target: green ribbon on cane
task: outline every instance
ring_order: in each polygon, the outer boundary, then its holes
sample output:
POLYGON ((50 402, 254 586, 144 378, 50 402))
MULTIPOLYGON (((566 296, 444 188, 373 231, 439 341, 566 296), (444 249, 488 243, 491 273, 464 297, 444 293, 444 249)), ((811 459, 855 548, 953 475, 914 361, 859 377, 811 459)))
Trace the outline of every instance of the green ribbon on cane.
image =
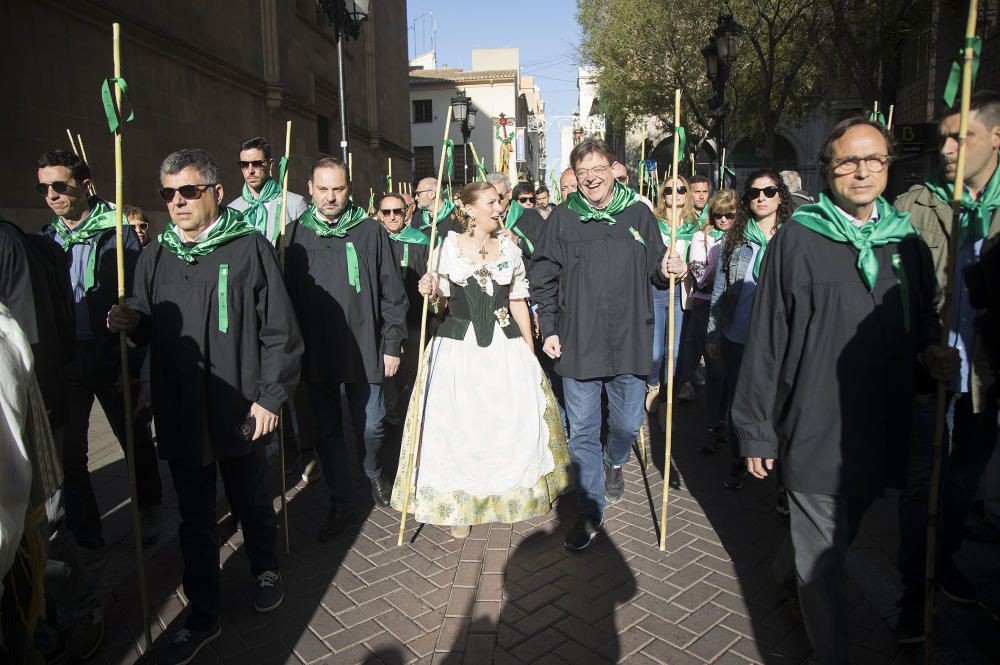
POLYGON ((678 155, 683 157, 685 151, 686 145, 686 134, 685 130, 683 126, 674 126, 675 133, 679 136, 678 149, 678 155))
POLYGON ((883 113, 874 111, 869 115, 869 121, 886 127, 886 119, 883 113))
POLYGON ((454 176, 454 141, 450 139, 445 139, 443 142, 443 146, 445 154, 445 167, 447 176, 450 181, 454 176))
POLYGON ((979 68, 982 45, 982 40, 978 35, 970 38, 966 38, 964 42, 964 47, 960 50, 959 59, 953 61, 950 72, 944 91, 943 98, 948 108, 952 108, 961 85, 962 75, 962 62, 964 58, 965 49, 972 48, 972 79, 973 85, 976 80, 979 68))
POLYGON ((124 123, 133 121, 135 117, 134 110, 128 98, 128 87, 126 82, 123 78, 109 77, 102 82, 101 93, 102 101, 110 132, 113 133, 117 132, 124 123), (116 107, 114 96, 111 89, 112 84, 116 84, 121 91, 122 102, 128 102, 129 108, 129 114, 122 122, 121 117, 121 110, 116 107))

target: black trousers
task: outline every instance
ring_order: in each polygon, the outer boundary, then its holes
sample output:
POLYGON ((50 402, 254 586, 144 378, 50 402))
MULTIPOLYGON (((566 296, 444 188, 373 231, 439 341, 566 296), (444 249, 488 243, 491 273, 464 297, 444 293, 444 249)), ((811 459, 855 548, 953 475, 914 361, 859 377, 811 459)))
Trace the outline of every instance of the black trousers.
MULTIPOLYGON (((91 549, 101 549, 104 545, 101 517, 88 469, 89 442, 88 435, 90 414, 96 396, 104 411, 111 427, 124 452, 126 444, 124 407, 122 395, 115 387, 120 380, 92 343, 78 342, 75 357, 66 373, 66 419, 63 442, 63 462, 66 515, 67 526, 81 546, 91 549)), ((143 509, 161 504, 162 491, 156 454, 148 425, 135 422, 134 431, 135 465, 139 508, 143 509)))
POLYGON ((249 558, 252 576, 256 576, 266 571, 278 569, 277 550, 277 522, 269 487, 266 454, 263 441, 252 443, 250 451, 245 455, 200 467, 192 467, 174 459, 169 462, 181 519, 178 538, 184 562, 183 590, 191 605, 191 613, 186 621, 186 627, 193 630, 204 630, 218 623, 219 603, 219 541, 216 517, 216 483, 217 469, 223 480, 226 495, 235 514, 239 515, 244 537, 244 548, 249 558))
POLYGON ((872 497, 855 497, 799 493, 789 490, 790 534, 798 593, 806 629, 819 662, 823 665, 848 665, 848 611, 844 589, 846 581, 845 561, 847 552, 858 532, 863 515, 873 501, 872 497))

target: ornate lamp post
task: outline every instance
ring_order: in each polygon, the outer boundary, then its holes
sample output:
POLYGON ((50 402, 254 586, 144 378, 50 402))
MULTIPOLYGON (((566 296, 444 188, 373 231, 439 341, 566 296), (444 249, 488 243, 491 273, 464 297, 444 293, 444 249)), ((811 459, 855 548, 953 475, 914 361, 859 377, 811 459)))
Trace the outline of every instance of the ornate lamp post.
POLYGON ((470 98, 462 91, 459 96, 451 98, 451 105, 453 120, 458 123, 463 137, 463 185, 468 183, 468 148, 469 138, 474 127, 478 109, 471 102, 470 98))
POLYGON ((728 80, 731 68, 737 58, 743 29, 731 15, 719 16, 718 25, 708 43, 701 51, 705 60, 707 76, 712 83, 715 95, 708 103, 710 115, 717 118, 719 150, 725 145, 724 119, 729 109, 725 101, 725 86, 728 80))
POLYGON ((327 15, 337 34, 338 85, 340 112, 342 158, 346 164, 348 160, 348 140, 344 86, 343 43, 344 39, 356 39, 360 37, 361 27, 368 17, 370 10, 370 0, 318 0, 319 4, 327 15))

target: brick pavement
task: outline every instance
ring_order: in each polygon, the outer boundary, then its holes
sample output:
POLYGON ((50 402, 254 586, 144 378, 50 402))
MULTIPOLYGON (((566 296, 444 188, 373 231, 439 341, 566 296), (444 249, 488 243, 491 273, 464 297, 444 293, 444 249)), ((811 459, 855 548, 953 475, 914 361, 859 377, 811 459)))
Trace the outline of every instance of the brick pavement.
MULTIPOLYGON (((793 616, 784 593, 770 579, 770 561, 786 525, 774 511, 774 485, 749 481, 738 493, 723 489, 729 455, 699 456, 700 405, 677 404, 667 552, 660 552, 653 514, 659 512, 662 483, 662 434, 654 428, 648 469, 635 456, 626 468, 626 498, 607 510, 607 536, 583 554, 569 554, 562 546, 563 532, 575 515, 572 494, 547 515, 521 524, 477 526, 465 542, 453 540, 446 529, 409 523, 404 547, 395 547, 399 513, 380 508, 369 511, 366 520, 334 543, 316 543, 315 532, 326 511, 323 484, 289 488, 291 553, 280 555, 287 597, 281 609, 267 616, 253 613, 248 566, 222 500, 219 511, 222 540, 223 634, 194 663, 368 665, 529 663, 586 665, 591 663, 769 665, 806 663, 810 649, 801 623, 793 616)), ((97 408, 92 422, 92 468, 110 547, 104 577, 108 588, 106 645, 94 663, 135 663, 141 629, 123 459, 97 408)), ((858 665, 920 663, 919 649, 900 650, 891 635, 898 585, 894 564, 896 538, 893 499, 875 503, 849 558, 852 662, 858 665)), ((965 609, 941 602, 937 662, 970 665, 1000 661, 1000 623, 984 608, 965 609)), ((164 541, 146 551, 151 603, 155 613, 154 638, 176 627, 183 616, 175 499, 167 489, 164 541)), ((1000 579, 996 546, 965 545, 961 561, 996 614, 1000 606, 1000 579)), ((170 476, 162 464, 165 488, 170 476)))

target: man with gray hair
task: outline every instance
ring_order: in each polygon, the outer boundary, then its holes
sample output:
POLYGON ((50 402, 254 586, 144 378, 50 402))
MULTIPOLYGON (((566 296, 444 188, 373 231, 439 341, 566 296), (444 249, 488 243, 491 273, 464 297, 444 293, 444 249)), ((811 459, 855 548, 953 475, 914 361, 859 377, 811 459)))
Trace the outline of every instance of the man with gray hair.
POLYGON ((802 183, 800 175, 797 171, 786 170, 779 173, 790 194, 790 203, 793 211, 802 205, 815 203, 815 199, 802 189, 802 183))
POLYGON ((493 185, 500 195, 500 202, 502 210, 500 214, 506 215, 508 209, 511 201, 511 195, 512 191, 510 179, 505 173, 499 172, 494 172, 486 175, 486 181, 493 185))
POLYGON ((253 607, 261 613, 276 609, 284 599, 277 557, 276 527, 264 445, 267 435, 277 427, 279 410, 293 393, 299 377, 303 343, 273 247, 238 211, 220 205, 224 194, 217 162, 204 150, 186 149, 170 154, 160 166, 161 194, 173 222, 141 256, 136 269, 134 293, 127 306, 115 305, 108 314, 107 325, 112 332, 126 331, 139 344, 149 344, 152 405, 156 421, 160 456, 169 463, 181 518, 179 542, 184 561, 183 588, 192 608, 183 626, 156 658, 160 665, 189 663, 204 646, 219 636, 219 551, 216 518, 216 475, 221 473, 227 497, 242 526, 246 550, 256 582, 253 607))

